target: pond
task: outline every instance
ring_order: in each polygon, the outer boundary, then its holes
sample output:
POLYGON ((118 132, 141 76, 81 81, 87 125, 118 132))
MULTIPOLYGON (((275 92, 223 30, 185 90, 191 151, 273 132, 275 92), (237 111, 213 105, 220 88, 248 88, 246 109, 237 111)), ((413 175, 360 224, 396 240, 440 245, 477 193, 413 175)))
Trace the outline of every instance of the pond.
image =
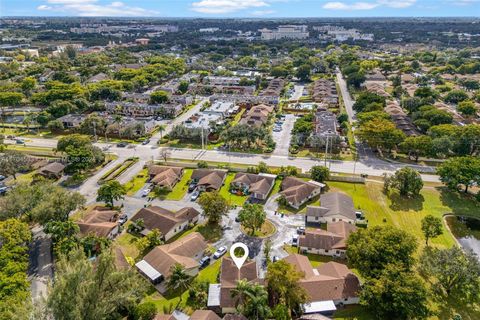
POLYGON ((451 230, 453 234, 465 249, 469 249, 476 253, 480 260, 480 219, 471 218, 458 216, 446 216, 446 221, 451 230))

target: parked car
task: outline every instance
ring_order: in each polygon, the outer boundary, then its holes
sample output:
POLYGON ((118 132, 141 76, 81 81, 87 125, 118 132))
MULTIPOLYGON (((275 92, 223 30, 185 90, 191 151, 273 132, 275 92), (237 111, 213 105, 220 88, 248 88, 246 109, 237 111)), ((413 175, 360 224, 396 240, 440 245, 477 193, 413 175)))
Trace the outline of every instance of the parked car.
POLYGON ((273 256, 272 261, 272 262, 276 262, 281 259, 277 256, 273 256))
POLYGON ((118 220, 118 221, 120 225, 124 225, 127 222, 128 218, 127 214, 123 213, 124 214, 121 214, 118 220))
POLYGON ((0 175, 0 181, 6 180, 5 179, 6 177, 2 175, 0 175))
POLYGON ((356 211, 355 214, 356 214, 356 218, 360 220, 363 220, 364 218, 363 212, 361 211, 356 211))
POLYGON ((200 191, 199 190, 195 190, 192 194, 190 198, 192 202, 193 201, 196 201, 200 195, 200 191))
POLYGON ((273 130, 273 132, 281 132, 282 129, 278 127, 274 127, 273 130))
POLYGON ((297 227, 296 231, 297 233, 297 234, 301 235, 305 234, 305 227, 297 227))
POLYGON ((298 235, 295 235, 292 239, 292 246, 297 247, 298 245, 298 235))
POLYGON ((194 191, 196 189, 197 185, 197 183, 195 182, 191 182, 188 187, 188 191, 189 193, 194 191))
POLYGON ((8 189, 6 186, 2 186, 4 187, 0 187, 0 195, 5 195, 7 193, 8 189))
POLYGON ((126 142, 118 142, 116 146, 122 148, 127 147, 128 143, 126 142))
POLYGON ((141 194, 143 198, 144 197, 147 197, 148 195, 152 190, 149 188, 147 188, 143 190, 141 194))
POLYGON ((218 259, 224 255, 227 251, 227 247, 223 246, 221 246, 221 247, 217 249, 217 250, 213 255, 214 259, 218 259))
POLYGON ((206 256, 204 257, 199 261, 200 267, 200 268, 204 268, 208 266, 209 265, 211 260, 210 256, 206 256))
POLYGON ((148 145, 146 144, 150 143, 150 139, 147 139, 143 141, 142 144, 143 145, 148 145))

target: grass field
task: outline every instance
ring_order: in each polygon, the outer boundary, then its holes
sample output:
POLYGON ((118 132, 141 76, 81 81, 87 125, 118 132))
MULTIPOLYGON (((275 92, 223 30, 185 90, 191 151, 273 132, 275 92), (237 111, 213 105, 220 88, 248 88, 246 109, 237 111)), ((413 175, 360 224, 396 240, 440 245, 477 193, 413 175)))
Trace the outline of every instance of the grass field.
POLYGON ((174 187, 171 192, 170 192, 166 195, 166 199, 171 200, 181 200, 185 195, 188 190, 188 182, 190 181, 193 170, 191 169, 185 169, 182 178, 174 187))
POLYGON ((147 181, 148 177, 148 169, 146 168, 140 171, 133 179, 127 182, 124 186, 127 191, 127 196, 131 196, 138 192, 143 186, 147 181))
POLYGON ((231 183, 235 176, 235 173, 231 172, 229 173, 228 173, 223 186, 222 187, 219 192, 219 194, 223 196, 228 202, 230 206, 242 206, 247 199, 249 197, 245 196, 240 196, 233 194, 229 192, 230 187, 230 183, 231 183))
MULTIPOLYGON (((268 220, 265 220, 260 229, 255 231, 254 237, 265 238, 270 236, 276 233, 276 229, 272 222, 268 220)), ((251 231, 250 229, 245 228, 241 225, 240 229, 243 233, 252 236, 251 231)))
MULTIPOLYGON (((178 305, 178 308, 190 314, 193 310, 187 305, 188 295, 188 290, 183 292, 176 290, 173 292, 168 292, 164 295, 162 295, 156 291, 152 293, 143 300, 153 302, 156 306, 158 311, 161 312, 166 308, 175 307, 178 305), (182 301, 180 303, 180 296, 182 301)), ((219 259, 209 266, 199 272, 199 273, 195 279, 198 281, 206 281, 210 283, 216 283, 217 278, 220 271, 221 259, 219 259)))
MULTIPOLYGON (((382 184, 378 183, 356 184, 336 182, 329 182, 330 191, 342 191, 352 196, 355 208, 362 210, 365 214, 370 226, 383 225, 391 225, 407 231, 418 237, 420 248, 424 246, 424 239, 421 230, 421 221, 428 213, 440 218, 445 214, 451 213, 459 215, 464 215, 480 217, 480 204, 463 196, 462 194, 452 192, 443 187, 429 187, 422 189, 420 197, 413 199, 405 199, 395 194, 390 197, 385 196, 382 184)), ((432 245, 442 247, 450 247, 456 243, 453 237, 444 227, 444 233, 440 236, 431 240, 432 245)))

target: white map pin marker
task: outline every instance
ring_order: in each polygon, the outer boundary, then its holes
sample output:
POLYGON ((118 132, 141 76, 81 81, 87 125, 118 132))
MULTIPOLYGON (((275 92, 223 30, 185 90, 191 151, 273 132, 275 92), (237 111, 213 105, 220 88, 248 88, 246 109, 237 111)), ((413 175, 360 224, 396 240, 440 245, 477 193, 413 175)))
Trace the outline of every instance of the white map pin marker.
POLYGON ((230 255, 231 257, 238 269, 240 269, 248 257, 249 251, 248 247, 243 243, 239 242, 235 243, 230 247, 230 255), (235 249, 237 249, 238 248, 242 248, 244 251, 244 255, 241 257, 237 257, 235 254, 235 249))

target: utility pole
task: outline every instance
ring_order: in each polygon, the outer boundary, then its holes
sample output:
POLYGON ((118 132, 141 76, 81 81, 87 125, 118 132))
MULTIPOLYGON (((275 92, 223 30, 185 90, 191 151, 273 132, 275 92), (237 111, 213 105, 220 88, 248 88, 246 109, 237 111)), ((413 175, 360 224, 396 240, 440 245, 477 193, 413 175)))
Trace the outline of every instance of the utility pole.
POLYGON ((324 155, 324 164, 325 168, 327 165, 327 161, 328 145, 328 141, 329 139, 328 138, 330 137, 326 136, 325 154, 324 155))
POLYGON ((95 140, 96 143, 98 141, 96 131, 96 123, 97 122, 93 121, 93 128, 95 140))

